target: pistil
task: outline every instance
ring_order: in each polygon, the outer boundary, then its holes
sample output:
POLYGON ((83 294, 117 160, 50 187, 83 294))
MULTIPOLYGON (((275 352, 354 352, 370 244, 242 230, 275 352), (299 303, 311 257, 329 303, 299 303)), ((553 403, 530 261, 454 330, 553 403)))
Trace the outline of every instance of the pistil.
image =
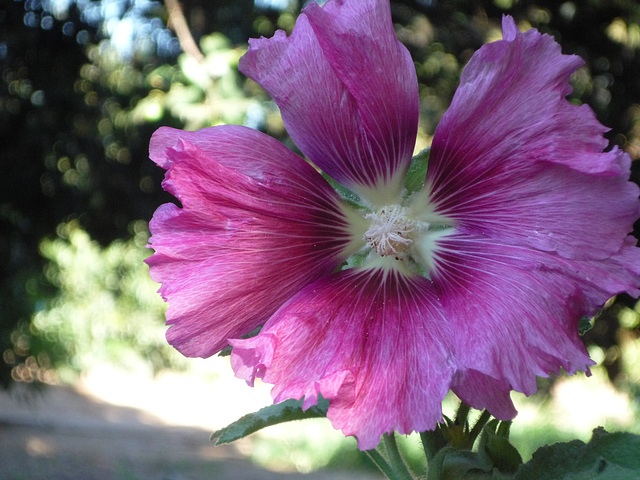
POLYGON ((381 256, 395 255, 407 249, 413 241, 412 235, 415 229, 416 223, 407 216, 407 209, 399 205, 390 205, 382 208, 376 212, 367 214, 365 218, 371 220, 370 226, 363 236, 364 240, 381 256))

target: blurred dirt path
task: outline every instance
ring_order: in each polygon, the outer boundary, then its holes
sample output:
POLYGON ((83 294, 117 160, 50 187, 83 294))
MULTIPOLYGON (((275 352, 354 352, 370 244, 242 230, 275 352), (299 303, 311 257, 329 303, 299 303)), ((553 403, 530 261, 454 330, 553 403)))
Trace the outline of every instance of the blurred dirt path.
POLYGON ((42 392, 32 392, 18 385, 11 393, 0 391, 0 480, 237 480, 373 480, 379 477, 364 473, 327 471, 308 474, 278 473, 262 469, 243 459, 234 446, 213 447, 209 441, 210 431, 193 427, 167 425, 161 418, 143 409, 112 405, 71 387, 61 386, 48 387, 42 392))

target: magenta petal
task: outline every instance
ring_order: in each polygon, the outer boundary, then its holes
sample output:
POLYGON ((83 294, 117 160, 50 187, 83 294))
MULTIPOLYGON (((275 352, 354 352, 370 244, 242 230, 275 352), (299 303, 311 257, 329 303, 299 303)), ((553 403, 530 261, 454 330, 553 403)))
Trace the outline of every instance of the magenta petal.
POLYGON ((619 250, 626 236, 633 228, 633 224, 640 212, 640 204, 637 200, 639 187, 627 180, 628 175, 614 176, 588 175, 559 165, 548 164, 533 166, 519 174, 524 178, 510 180, 505 178, 505 174, 484 179, 482 185, 471 185, 465 190, 459 190, 441 205, 444 213, 445 204, 456 203, 446 213, 457 221, 460 229, 490 237, 500 242, 530 246, 543 251, 556 253, 566 258, 604 260, 619 250))
POLYGON ((164 128, 155 133, 151 143, 151 157, 160 165, 168 169, 163 186, 181 201, 182 209, 170 203, 159 207, 151 222, 151 244, 155 252, 147 261, 152 278, 163 285, 159 291, 168 302, 167 323, 173 326, 167 332, 168 341, 187 356, 210 356, 227 345, 227 338, 246 334, 266 321, 278 307, 305 285, 331 272, 344 258, 343 250, 349 239, 344 230, 345 220, 339 208, 337 195, 311 166, 272 138, 245 127, 223 126, 191 133, 164 128))
POLYGON ((272 317, 257 337, 245 340, 233 340, 232 364, 238 375, 251 383, 256 376, 274 385, 272 393, 276 402, 289 398, 305 398, 304 407, 315 404, 320 393, 331 401, 328 416, 334 427, 342 430, 347 435, 357 435, 359 449, 370 449, 377 445, 383 433, 395 430, 402 434, 434 428, 442 418, 441 402, 448 390, 454 367, 449 355, 447 325, 439 310, 438 301, 428 280, 422 277, 407 278, 391 272, 348 270, 320 280, 305 288, 272 317))
MULTIPOLYGON (((450 236, 441 241, 437 255, 438 268, 434 274, 434 281, 439 291, 445 316, 456 333, 454 340, 455 358, 463 368, 475 370, 528 395, 536 391, 536 376, 546 376, 550 373, 559 373, 561 367, 571 374, 579 370, 587 371, 592 364, 578 335, 577 326, 581 316, 594 314, 595 305, 602 305, 620 285, 611 284, 604 275, 614 271, 625 272, 614 262, 573 262, 531 249, 497 244, 484 238, 460 234, 450 236), (595 274, 595 265, 599 266, 600 278, 589 278, 589 268, 595 274), (585 296, 584 289, 594 294, 591 298, 585 296)), ((629 274, 626 281, 630 281, 633 275, 629 274)))
POLYGON ((564 97, 570 92, 569 77, 583 62, 578 57, 562 55, 558 44, 550 37, 531 30, 520 34, 510 16, 505 18, 503 24, 505 40, 485 45, 474 55, 465 69, 451 106, 443 118, 435 134, 429 162, 428 180, 438 212, 457 221, 462 229, 512 244, 523 244, 571 258, 602 259, 618 251, 640 212, 637 186, 628 182, 630 157, 618 149, 603 153, 607 143, 602 134, 607 130, 598 123, 589 107, 571 105, 564 97))
POLYGON ((579 261, 561 258, 556 256, 545 258, 546 268, 553 269, 567 276, 580 285, 586 300, 586 315, 591 316, 611 297, 617 294, 626 292, 634 297, 640 296, 640 249, 636 247, 637 239, 630 235, 625 238, 623 245, 619 251, 605 260, 599 261, 579 261))
POLYGON ((487 409, 494 417, 504 421, 513 419, 516 416, 517 412, 510 397, 511 387, 503 380, 498 380, 489 376, 472 369, 458 371, 454 377, 451 387, 452 391, 467 405, 473 408, 480 410, 487 409))
POLYGON ((330 1, 322 8, 312 4, 300 16, 290 37, 279 31, 270 39, 252 39, 247 53, 240 61, 241 71, 262 85, 272 96, 280 108, 287 130, 298 147, 320 168, 337 181, 357 190, 359 186, 371 187, 406 169, 410 160, 416 136, 418 116, 418 87, 414 68, 408 53, 394 36, 388 4, 368 1, 339 3, 330 1))
POLYGON ((414 63, 407 49, 397 40, 393 27, 389 2, 377 0, 359 0, 347 2, 329 1, 322 8, 311 2, 305 10, 325 56, 340 79, 357 101, 368 136, 374 146, 374 154, 382 157, 374 159, 381 165, 394 171, 403 163, 409 161, 413 153, 417 131, 419 99, 418 83, 414 63))
POLYGON ((576 330, 580 317, 592 314, 612 296, 624 291, 637 296, 640 283, 640 251, 628 234, 639 214, 638 187, 628 181, 630 157, 617 148, 603 153, 607 143, 603 136, 604 129, 587 106, 575 107, 564 98, 570 92, 569 75, 583 63, 578 57, 562 55, 554 40, 533 30, 520 34, 510 16, 503 20, 504 40, 484 46, 473 56, 463 74, 459 88, 434 137, 427 178, 436 211, 454 221, 456 233, 438 240, 433 277, 445 314, 455 332, 454 355, 461 368, 451 387, 473 406, 486 406, 507 418, 512 412, 504 394, 511 388, 531 395, 536 389, 536 377, 565 370, 571 374, 592 366, 576 330))

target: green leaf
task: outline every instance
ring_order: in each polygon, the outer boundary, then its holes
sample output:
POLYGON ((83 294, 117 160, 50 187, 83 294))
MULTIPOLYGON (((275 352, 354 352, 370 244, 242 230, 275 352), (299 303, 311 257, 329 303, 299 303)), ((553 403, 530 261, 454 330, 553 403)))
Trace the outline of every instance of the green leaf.
POLYGON ((211 439, 216 446, 232 442, 245 437, 263 428, 290 421, 311 418, 325 417, 329 406, 329 401, 319 396, 317 405, 311 407, 305 411, 302 410, 302 401, 290 399, 283 402, 265 407, 256 412, 246 415, 224 428, 213 433, 211 439))
POLYGON ((406 176, 405 183, 405 187, 407 190, 407 197, 421 189, 425 179, 426 175, 430 150, 429 148, 423 150, 413 157, 406 176))
POLYGON ((621 432, 609 434, 601 427, 594 430, 592 438, 588 444, 577 440, 565 443, 543 446, 534 453, 532 460, 521 466, 515 476, 515 480, 636 480, 640 478, 640 436, 629 433, 621 432))

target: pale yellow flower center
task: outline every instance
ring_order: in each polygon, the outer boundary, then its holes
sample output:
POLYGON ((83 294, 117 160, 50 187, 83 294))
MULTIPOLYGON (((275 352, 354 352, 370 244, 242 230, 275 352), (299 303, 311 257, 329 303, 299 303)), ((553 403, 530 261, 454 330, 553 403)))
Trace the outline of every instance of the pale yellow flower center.
POLYGON ((382 208, 376 212, 365 215, 365 219, 371 220, 371 223, 363 238, 380 256, 395 255, 407 249, 413 241, 413 234, 416 228, 416 222, 408 217, 406 208, 399 205, 390 205, 382 208))

